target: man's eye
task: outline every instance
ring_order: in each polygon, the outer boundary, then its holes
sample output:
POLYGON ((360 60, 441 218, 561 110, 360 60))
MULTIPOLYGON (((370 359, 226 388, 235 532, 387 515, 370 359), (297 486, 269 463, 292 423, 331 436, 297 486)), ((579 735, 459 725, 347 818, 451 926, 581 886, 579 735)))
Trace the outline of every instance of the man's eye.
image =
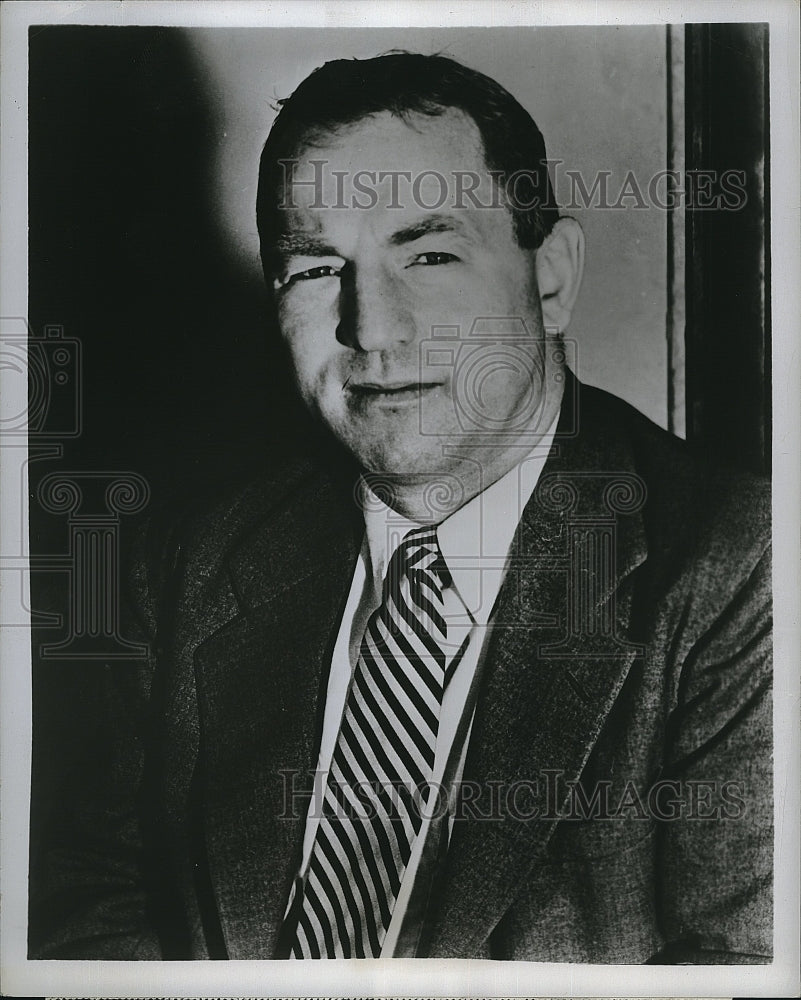
POLYGON ((445 252, 424 252, 416 256, 412 262, 413 265, 433 266, 451 263, 460 260, 455 255, 445 252))
POLYGON ((337 266, 327 264, 304 269, 290 273, 276 283, 278 288, 284 288, 298 281, 305 281, 334 276, 339 276, 341 268, 337 266))

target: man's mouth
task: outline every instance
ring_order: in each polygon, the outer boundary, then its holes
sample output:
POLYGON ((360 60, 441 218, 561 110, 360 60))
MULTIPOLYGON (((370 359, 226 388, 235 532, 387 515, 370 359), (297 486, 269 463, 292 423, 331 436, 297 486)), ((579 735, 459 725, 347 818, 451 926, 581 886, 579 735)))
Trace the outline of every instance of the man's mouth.
POLYGON ((348 382, 346 386, 347 391, 355 401, 359 402, 391 405, 417 401, 430 391, 440 386, 441 382, 426 382, 415 380, 405 380, 389 382, 375 382, 365 381, 358 383, 348 382))

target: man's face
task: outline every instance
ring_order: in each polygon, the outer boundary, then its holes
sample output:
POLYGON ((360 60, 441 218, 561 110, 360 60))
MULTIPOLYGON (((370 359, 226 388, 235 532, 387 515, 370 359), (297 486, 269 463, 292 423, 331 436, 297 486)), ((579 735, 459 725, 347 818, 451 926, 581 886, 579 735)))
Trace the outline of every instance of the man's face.
POLYGON ((517 245, 511 213, 493 196, 478 129, 470 119, 454 109, 438 117, 414 116, 410 125, 386 112, 360 122, 302 151, 282 208, 284 234, 278 246, 283 265, 275 284, 280 329, 287 343, 301 397, 367 471, 414 479, 452 470, 464 461, 484 462, 492 448, 508 444, 510 429, 531 441, 541 415, 543 331, 533 252, 517 245), (476 204, 463 192, 468 183, 456 176, 459 171, 480 178, 476 204))

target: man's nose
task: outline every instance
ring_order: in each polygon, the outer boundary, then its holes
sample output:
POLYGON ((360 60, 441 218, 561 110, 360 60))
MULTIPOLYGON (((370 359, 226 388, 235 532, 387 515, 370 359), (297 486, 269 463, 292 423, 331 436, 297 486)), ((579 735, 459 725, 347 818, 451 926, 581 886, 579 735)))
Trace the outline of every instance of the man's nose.
POLYGON ((383 351, 413 341, 416 336, 414 321, 391 276, 376 269, 350 266, 344 269, 340 282, 340 303, 337 336, 339 342, 355 350, 366 352, 383 351))

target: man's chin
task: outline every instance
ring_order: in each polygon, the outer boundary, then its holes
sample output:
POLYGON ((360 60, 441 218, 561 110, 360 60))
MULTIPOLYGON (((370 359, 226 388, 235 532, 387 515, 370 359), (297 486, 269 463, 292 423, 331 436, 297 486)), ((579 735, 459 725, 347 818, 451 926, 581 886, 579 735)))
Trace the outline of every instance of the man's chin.
POLYGON ((468 485, 459 474, 459 469, 448 470, 441 452, 435 455, 418 455, 414 456, 385 454, 364 456, 360 459, 364 480, 371 490, 383 503, 414 520, 437 523, 460 507, 469 496, 468 485), (415 513, 408 513, 411 497, 415 513))
POLYGON ((449 461, 444 457, 441 445, 418 449, 411 451, 406 447, 388 447, 384 445, 365 448, 363 441, 351 445, 349 449, 367 476, 409 483, 423 483, 450 475, 448 469, 449 461))

